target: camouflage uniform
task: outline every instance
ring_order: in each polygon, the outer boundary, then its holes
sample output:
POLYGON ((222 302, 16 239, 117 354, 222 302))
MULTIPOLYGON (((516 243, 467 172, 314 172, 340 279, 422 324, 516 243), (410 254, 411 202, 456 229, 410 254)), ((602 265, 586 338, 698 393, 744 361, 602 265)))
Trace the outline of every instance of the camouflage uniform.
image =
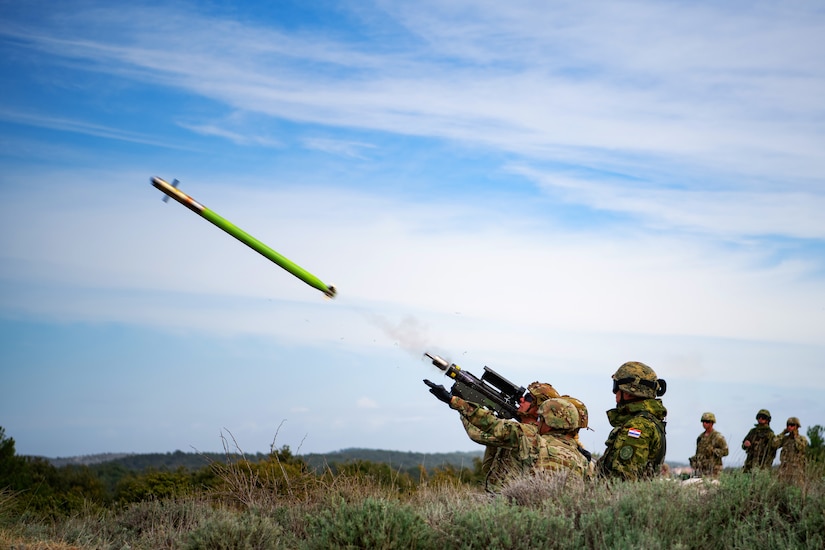
POLYGON ((666 448, 665 421, 667 411, 660 399, 646 399, 623 404, 607 412, 608 419, 613 429, 607 438, 605 453, 599 458, 596 467, 600 475, 631 480, 653 477, 658 474, 664 459, 666 448))
POLYGON ((713 430, 709 433, 703 432, 697 437, 696 446, 696 453, 690 460, 691 465, 699 476, 703 476, 718 477, 722 469, 722 457, 728 456, 729 452, 725 438, 720 432, 713 430))
POLYGON ((705 430, 697 437, 696 446, 696 453, 689 460, 691 466, 694 470, 694 473, 700 476, 718 477, 722 469, 722 457, 728 456, 729 452, 726 440, 723 435, 712 428, 716 421, 715 415, 710 412, 705 412, 701 417, 702 423, 710 423, 711 427, 710 431, 705 430))
POLYGON ((774 435, 770 426, 770 414, 765 410, 760 410, 756 417, 764 414, 769 420, 766 424, 756 424, 748 433, 744 439, 742 445, 742 449, 745 450, 747 456, 745 461, 743 471, 748 472, 754 469, 770 469, 775 458, 776 452, 776 447, 774 447, 774 435), (750 446, 745 446, 746 441, 750 441, 750 446))
POLYGON ((786 430, 774 437, 773 445, 774 449, 781 449, 780 454, 780 463, 778 472, 780 479, 793 483, 800 484, 804 479, 808 441, 806 437, 798 433, 799 425, 799 420, 792 416, 789 421, 795 421, 797 426, 797 430, 793 432, 786 430))
POLYGON ((586 449, 580 441, 579 434, 579 429, 589 429, 589 413, 584 403, 579 400, 568 395, 563 395, 562 398, 572 403, 575 407, 579 415, 579 419, 578 430, 576 430, 574 440, 577 446, 577 450, 587 459, 588 472, 585 478, 591 479, 596 477, 595 461, 592 458, 592 453, 586 449))
MULTIPOLYGON (((588 412, 584 403, 577 399, 569 396, 564 396, 560 398, 549 398, 539 408, 539 429, 544 423, 550 430, 548 435, 554 438, 562 445, 577 449, 575 454, 568 454, 561 463, 569 469, 573 469, 578 476, 585 479, 592 479, 595 475, 594 465, 591 459, 591 455, 580 443, 578 439, 578 433, 581 428, 588 426, 588 412)), ((551 468, 552 471, 559 468, 551 468)))
MULTIPOLYGON (((481 469, 486 480, 493 479, 492 485, 498 485, 494 480, 507 478, 507 472, 515 471, 519 469, 517 452, 510 448, 488 444, 488 437, 477 427, 470 423, 468 419, 462 415, 461 420, 468 437, 475 442, 485 446, 481 469)), ((538 406, 547 399, 560 396, 552 385, 535 381, 528 386, 527 390, 533 397, 538 406)), ((516 419, 509 422, 517 423, 516 419)))
POLYGON ((509 450, 508 459, 498 467, 488 470, 485 486, 488 491, 498 492, 509 479, 530 473, 535 470, 554 471, 567 469, 583 478, 588 471, 585 458, 578 451, 574 441, 567 442, 551 435, 540 435, 537 425, 516 422, 498 418, 491 411, 457 397, 453 397, 449 406, 458 411, 467 424, 477 429, 473 436, 473 440, 485 445, 509 450))

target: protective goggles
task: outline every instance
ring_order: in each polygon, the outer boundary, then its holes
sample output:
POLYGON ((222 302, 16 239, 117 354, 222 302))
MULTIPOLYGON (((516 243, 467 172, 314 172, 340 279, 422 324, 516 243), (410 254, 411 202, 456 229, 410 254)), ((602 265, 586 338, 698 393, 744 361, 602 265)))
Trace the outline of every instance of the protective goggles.
POLYGON ((613 379, 613 386, 612 393, 616 393, 620 390, 620 386, 625 384, 637 382, 642 385, 646 386, 656 391, 656 382, 652 381, 644 380, 640 380, 634 377, 630 377, 617 380, 613 379))

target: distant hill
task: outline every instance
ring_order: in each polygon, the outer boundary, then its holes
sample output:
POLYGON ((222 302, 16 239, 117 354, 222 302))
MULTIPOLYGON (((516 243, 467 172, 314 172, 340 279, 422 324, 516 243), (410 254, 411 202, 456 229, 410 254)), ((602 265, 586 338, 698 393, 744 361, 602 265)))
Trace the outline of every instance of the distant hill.
POLYGON ((354 448, 350 448, 329 453, 299 455, 310 467, 316 470, 323 469, 327 466, 361 460, 376 463, 385 463, 396 469, 406 470, 420 466, 424 466, 427 470, 448 465, 459 468, 464 467, 472 469, 474 465, 474 459, 481 459, 484 451, 441 453, 424 453, 354 448))
MULTIPOLYGON (((448 465, 458 468, 473 468, 475 459, 482 459, 483 451, 440 453, 424 453, 355 448, 350 448, 328 453, 310 453, 296 456, 304 461, 312 469, 318 471, 340 464, 358 461, 389 464, 393 469, 405 470, 416 469, 422 464, 427 470, 448 465)), ((190 470, 197 470, 213 462, 225 463, 229 460, 237 460, 242 457, 238 454, 212 453, 186 453, 179 450, 168 453, 146 453, 142 454, 108 453, 62 458, 44 458, 56 467, 75 465, 91 466, 108 463, 114 463, 127 470, 142 471, 150 469, 175 470, 179 468, 190 470)), ((246 454, 245 459, 255 462, 267 459, 269 455, 265 453, 257 453, 253 455, 246 454)))

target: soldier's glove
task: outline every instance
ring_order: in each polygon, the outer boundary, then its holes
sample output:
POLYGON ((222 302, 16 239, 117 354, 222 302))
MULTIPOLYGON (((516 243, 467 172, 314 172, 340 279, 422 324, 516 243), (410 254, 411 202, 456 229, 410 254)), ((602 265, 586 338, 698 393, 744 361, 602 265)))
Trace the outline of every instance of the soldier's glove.
POLYGON ((442 385, 438 385, 426 379, 422 381, 430 388, 429 392, 435 396, 439 400, 449 405, 451 401, 452 396, 450 392, 442 385))

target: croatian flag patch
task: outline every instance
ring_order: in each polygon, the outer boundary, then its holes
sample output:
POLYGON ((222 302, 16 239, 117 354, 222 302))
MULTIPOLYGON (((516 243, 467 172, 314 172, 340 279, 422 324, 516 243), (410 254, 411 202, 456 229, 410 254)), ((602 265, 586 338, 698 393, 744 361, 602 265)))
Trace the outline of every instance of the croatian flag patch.
POLYGON ((641 435, 641 430, 640 430, 636 428, 630 428, 628 431, 628 435, 631 437, 635 438, 639 438, 641 435))

